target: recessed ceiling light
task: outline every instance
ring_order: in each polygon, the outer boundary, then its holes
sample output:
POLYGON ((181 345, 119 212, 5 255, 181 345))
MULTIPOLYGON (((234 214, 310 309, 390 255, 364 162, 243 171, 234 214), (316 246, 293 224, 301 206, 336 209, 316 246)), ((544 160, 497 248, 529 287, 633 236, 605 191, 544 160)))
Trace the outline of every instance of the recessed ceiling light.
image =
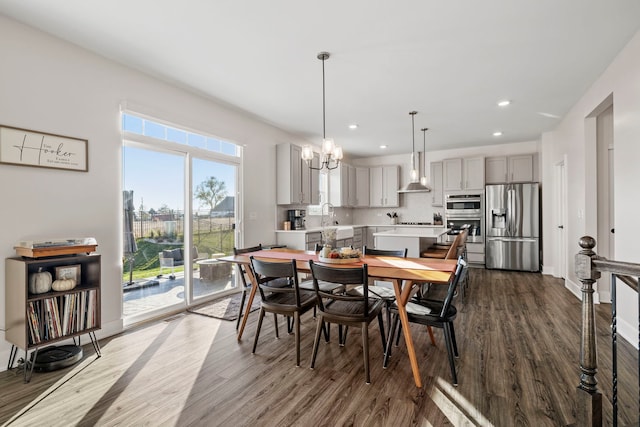
POLYGON ((380 149, 385 149, 389 147, 386 145, 380 145, 380 149))
POLYGON ((504 134, 500 131, 497 131, 493 133, 493 137, 494 136, 498 137, 503 135, 504 134))
POLYGON ((497 105, 501 107, 505 107, 509 105, 510 105, 511 101, 509 100, 502 100, 498 102, 497 105))
POLYGON ((358 128, 358 124, 353 123, 355 124, 351 124, 347 127, 349 127, 349 129, 354 130, 358 128))

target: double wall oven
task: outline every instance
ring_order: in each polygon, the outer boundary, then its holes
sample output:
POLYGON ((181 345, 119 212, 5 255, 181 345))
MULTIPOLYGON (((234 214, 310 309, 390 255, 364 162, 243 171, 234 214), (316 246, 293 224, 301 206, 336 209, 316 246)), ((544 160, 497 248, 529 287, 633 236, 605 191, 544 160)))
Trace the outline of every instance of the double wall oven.
POLYGON ((484 196, 482 192, 475 193, 451 194, 446 194, 445 217, 445 224, 450 230, 447 237, 447 241, 453 241, 456 235, 460 233, 465 228, 469 230, 468 238, 468 242, 480 243, 484 242, 484 209, 483 204, 484 200, 484 196))

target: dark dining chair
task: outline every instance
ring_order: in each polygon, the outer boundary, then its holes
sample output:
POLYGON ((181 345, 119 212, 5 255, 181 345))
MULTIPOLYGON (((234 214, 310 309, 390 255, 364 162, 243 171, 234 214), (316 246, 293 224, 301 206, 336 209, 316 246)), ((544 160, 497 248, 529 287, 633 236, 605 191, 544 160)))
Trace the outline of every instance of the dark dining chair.
MULTIPOLYGON (((369 297, 378 298, 384 301, 387 323, 387 330, 390 330, 391 318, 390 307, 395 299, 395 293, 392 286, 384 285, 390 282, 376 281, 369 279, 369 297)), ((407 248, 395 250, 390 250, 370 248, 365 245, 363 248, 363 255, 383 256, 392 257, 406 258, 408 250, 407 248)), ((348 291, 351 293, 356 292, 362 294, 363 286, 358 286, 348 291)))
POLYGON ((314 369, 321 335, 324 328, 324 322, 339 324, 339 342, 343 344, 342 326, 361 326, 364 364, 366 383, 370 384, 368 329, 371 322, 377 317, 384 349, 384 329, 382 315, 383 301, 375 298, 370 298, 368 290, 368 268, 366 264, 356 268, 333 267, 319 264, 309 261, 314 286, 317 297, 318 309, 316 331, 312 359, 310 367, 314 369), (322 291, 319 285, 320 281, 342 284, 346 286, 355 285, 363 285, 363 295, 338 294, 322 291))
POLYGON ((306 291, 300 291, 299 286, 295 259, 288 262, 272 262, 260 260, 252 256, 250 265, 257 279, 261 300, 261 306, 252 353, 255 353, 263 320, 267 312, 273 313, 276 338, 278 338, 277 313, 292 318, 295 338, 296 358, 296 366, 300 366, 300 315, 313 308, 316 304, 316 294, 306 291), (287 280, 293 285, 290 287, 272 287, 273 280, 278 278, 287 280))
MULTIPOLYGON (((318 284, 320 288, 323 292, 338 293, 343 293, 346 289, 344 285, 339 283, 335 283, 322 281, 319 281, 318 284)), ((312 276, 310 275, 304 278, 304 280, 300 282, 300 289, 309 291, 314 292, 315 290, 313 283, 312 276)), ((324 329, 325 333, 325 340, 328 342, 330 339, 330 325, 326 324, 324 329)), ((322 245, 316 242, 315 248, 315 252, 318 253, 322 250, 322 245)), ((317 307, 314 307, 313 317, 316 318, 316 313, 317 307)))
MULTIPOLYGON (((244 306, 247 294, 251 288, 251 282, 247 276, 246 268, 242 264, 236 263, 237 272, 242 285, 242 292, 237 321, 236 326, 236 330, 238 330, 242 317, 245 313, 244 306)), ((241 248, 233 247, 234 255, 243 254, 259 251, 263 249, 261 243, 256 246, 241 248)), ((285 279, 277 279, 273 281, 272 286, 277 287, 287 287, 291 284, 285 279)), ((248 316, 248 311, 246 313, 248 316)))
MULTIPOLYGON (((458 358, 459 354, 455 337, 454 323, 457 313, 456 307, 452 304, 457 286, 466 273, 467 265, 463 258, 459 257, 454 276, 449 282, 447 292, 444 300, 426 299, 421 299, 415 298, 407 303, 406 308, 409 322, 442 329, 444 333, 444 339, 448 356, 453 385, 457 386, 458 382, 454 358, 458 358)), ((388 336, 383 364, 383 367, 387 367, 392 345, 393 337, 397 328, 398 330, 396 341, 397 347, 401 333, 401 329, 397 327, 399 319, 398 307, 394 304, 391 309, 393 315, 393 319, 390 332, 388 336)))

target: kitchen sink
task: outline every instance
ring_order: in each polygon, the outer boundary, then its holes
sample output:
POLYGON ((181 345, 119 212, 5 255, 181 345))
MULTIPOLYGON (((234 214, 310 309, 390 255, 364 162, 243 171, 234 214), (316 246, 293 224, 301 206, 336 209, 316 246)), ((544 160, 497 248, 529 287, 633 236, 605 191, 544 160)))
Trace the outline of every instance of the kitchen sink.
POLYGON ((336 229, 336 240, 340 240, 344 239, 351 238, 354 236, 354 228, 351 226, 337 226, 336 229))

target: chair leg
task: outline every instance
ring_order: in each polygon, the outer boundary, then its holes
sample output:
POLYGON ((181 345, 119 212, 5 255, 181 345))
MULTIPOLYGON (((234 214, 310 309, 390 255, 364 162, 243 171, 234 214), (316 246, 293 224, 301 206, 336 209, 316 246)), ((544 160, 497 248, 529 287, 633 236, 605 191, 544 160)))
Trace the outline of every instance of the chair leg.
POLYGON ((338 325, 339 335, 339 346, 344 347, 346 343, 347 334, 348 330, 348 326, 344 326, 340 324, 338 325))
POLYGON ((244 307, 247 291, 245 287, 242 292, 241 300, 239 310, 238 317, 236 325, 236 330, 238 330, 241 320, 241 319, 244 314, 244 307))
POLYGON ((327 342, 327 344, 330 340, 330 323, 322 322, 322 329, 324 333, 325 338, 325 342, 327 342))
MULTIPOLYGON (((378 313, 378 320, 380 332, 380 334, 382 342, 382 346, 383 352, 385 351, 386 347, 386 341, 384 327, 384 323, 382 317, 382 313, 378 313)), ((387 324, 390 325, 390 323, 387 324)))
POLYGON ((387 368, 389 358, 391 354, 391 350, 393 339, 394 334, 398 324, 398 315, 394 315, 392 323, 390 326, 390 328, 387 339, 387 343, 383 363, 383 368, 387 368))
POLYGON ((287 329, 289 334, 291 334, 293 331, 293 321, 295 320, 294 318, 292 322, 292 318, 290 316, 286 316, 287 324, 287 329))
POLYGON ((294 327, 296 351, 296 366, 300 368, 300 314, 297 310, 294 314, 293 323, 294 321, 294 327))
POLYGON ((402 334, 402 324, 400 323, 398 327, 398 332, 396 337, 395 346, 398 347, 399 345, 400 338, 402 334))
POLYGON ((436 346, 435 338, 431 326, 427 326, 427 330, 432 344, 434 346, 436 346))
POLYGON ((368 333, 368 324, 365 322, 363 322, 362 327, 363 351, 364 363, 366 382, 366 384, 370 384, 369 356, 368 333))
POLYGON ((254 354, 256 350, 259 336, 264 316, 265 316, 265 312, 264 308, 261 308, 260 311, 259 316, 256 333, 255 335, 253 348, 252 350, 252 354, 254 354))
POLYGON ((318 316, 315 336, 311 362, 310 367, 312 369, 314 369, 317 353, 319 345, 320 338, 324 324, 324 322, 322 316, 318 316))
POLYGON ((454 357, 459 358, 459 356, 456 339, 455 336, 455 332, 453 322, 451 322, 450 325, 450 329, 451 339, 454 353, 454 357))
POLYGON ((276 339, 279 339, 279 329, 278 325, 277 314, 275 313, 273 313, 274 319, 274 324, 276 339))
POLYGON ((453 352, 453 345, 451 341, 450 325, 449 323, 445 323, 443 328, 445 337, 445 342, 447 349, 448 356, 452 378, 452 384, 456 387, 458 384, 457 375, 455 366, 455 362, 453 352))

